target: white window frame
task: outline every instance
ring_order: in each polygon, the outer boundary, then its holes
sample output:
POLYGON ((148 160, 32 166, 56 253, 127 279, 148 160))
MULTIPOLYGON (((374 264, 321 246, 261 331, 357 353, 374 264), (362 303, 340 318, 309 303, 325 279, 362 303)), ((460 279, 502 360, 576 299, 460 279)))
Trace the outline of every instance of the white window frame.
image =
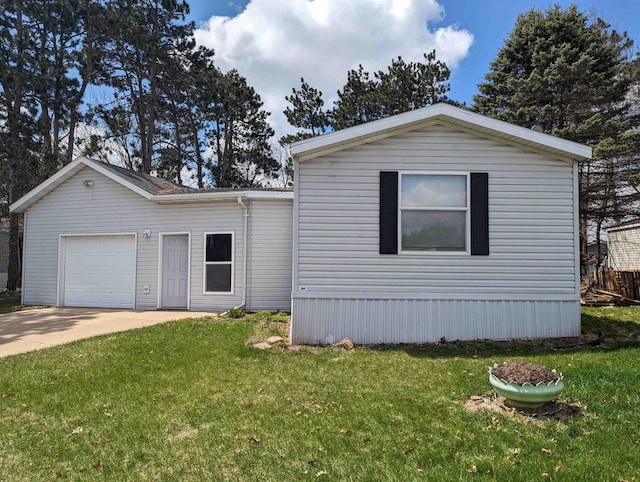
POLYGON ((222 295, 234 295, 235 279, 235 231, 213 231, 211 232, 205 232, 203 238, 203 295, 211 296, 222 295), (224 291, 206 291, 206 285, 207 265, 225 265, 230 263, 231 267, 231 282, 230 291, 222 292, 224 291), (223 235, 226 234, 231 234, 231 261, 214 261, 208 262, 206 257, 207 241, 207 235, 223 235))
POLYGON ((398 180, 398 252, 399 254, 415 256, 465 256, 470 255, 470 238, 471 228, 470 224, 471 218, 470 214, 471 210, 470 201, 470 171, 399 171, 398 180), (402 210, 409 211, 409 210, 420 211, 465 211, 465 251, 456 251, 402 250, 402 210), (414 175, 437 176, 466 176, 466 205, 464 208, 460 207, 435 207, 431 208, 425 207, 402 207, 402 179, 405 175, 409 176, 414 175))

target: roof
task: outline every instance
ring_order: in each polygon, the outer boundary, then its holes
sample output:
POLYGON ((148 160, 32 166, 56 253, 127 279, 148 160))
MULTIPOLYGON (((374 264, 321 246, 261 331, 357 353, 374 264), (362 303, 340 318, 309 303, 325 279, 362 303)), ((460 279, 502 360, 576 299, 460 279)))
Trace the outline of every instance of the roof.
POLYGON ((12 212, 23 212, 33 204, 81 170, 88 167, 98 172, 147 199, 158 203, 191 202, 200 202, 235 199, 239 197, 251 199, 293 199, 293 193, 291 189, 272 189, 258 188, 236 189, 196 189, 182 186, 164 179, 112 165, 85 157, 79 157, 18 200, 9 207, 12 212))
POLYGON ((444 103, 439 103, 433 105, 315 137, 299 141, 291 145, 290 152, 297 161, 306 161, 320 156, 384 138, 404 132, 417 129, 426 125, 442 123, 459 127, 492 137, 515 143, 533 150, 542 151, 553 157, 569 161, 584 161, 592 158, 592 149, 587 146, 495 119, 444 103))
POLYGON ((118 175, 151 194, 155 195, 172 193, 186 189, 193 191, 193 188, 186 188, 176 183, 147 174, 135 171, 103 162, 94 160, 90 160, 93 162, 99 162, 102 167, 107 169, 118 175))
POLYGON ((640 218, 639 218, 632 220, 618 224, 619 225, 612 226, 606 229, 607 232, 613 232, 617 231, 633 229, 640 228, 640 218))

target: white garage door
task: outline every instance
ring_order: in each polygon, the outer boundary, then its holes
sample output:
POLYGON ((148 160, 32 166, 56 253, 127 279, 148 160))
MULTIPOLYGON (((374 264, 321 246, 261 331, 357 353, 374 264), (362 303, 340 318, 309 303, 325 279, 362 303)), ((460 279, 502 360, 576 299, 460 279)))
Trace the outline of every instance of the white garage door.
POLYGON ((64 306, 81 307, 132 308, 134 304, 135 256, 135 235, 113 235, 111 236, 70 236, 64 238, 64 275, 63 302, 64 306))

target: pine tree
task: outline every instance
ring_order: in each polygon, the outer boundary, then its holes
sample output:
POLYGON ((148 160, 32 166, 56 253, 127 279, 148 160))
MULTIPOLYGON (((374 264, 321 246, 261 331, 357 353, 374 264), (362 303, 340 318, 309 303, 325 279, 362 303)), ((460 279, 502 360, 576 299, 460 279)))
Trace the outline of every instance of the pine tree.
POLYGON ((406 62, 400 57, 394 59, 386 71, 377 71, 373 77, 360 65, 357 70, 348 71, 346 84, 338 94, 339 99, 335 103, 330 115, 330 122, 333 129, 337 130, 375 120, 440 102, 448 101, 446 94, 450 88, 449 82, 450 71, 444 62, 436 60, 436 51, 423 55, 424 62, 406 62))
POLYGON ((280 166, 273 157, 270 147, 270 140, 275 133, 267 121, 269 113, 264 110, 260 97, 255 91, 236 70, 232 70, 218 78, 217 87, 211 91, 209 102, 210 122, 206 132, 213 151, 213 157, 208 163, 215 187, 250 187, 262 185, 277 176, 280 166))
POLYGON ((520 15, 509 37, 492 63, 483 83, 478 86, 480 93, 474 97, 474 108, 481 113, 527 127, 538 125, 547 133, 592 146, 594 150, 594 160, 580 166, 581 233, 583 253, 586 249, 588 226, 593 223, 598 230, 607 219, 617 222, 637 208, 637 197, 623 195, 626 167, 637 132, 638 118, 630 112, 631 105, 627 96, 632 80, 628 55, 633 44, 625 33, 619 34, 600 18, 592 19, 574 5, 565 9, 557 5, 545 11, 533 10, 520 15))
MULTIPOLYGON (((142 172, 149 173, 154 169, 157 155, 155 147, 158 142, 162 92, 162 79, 169 79, 168 75, 175 63, 175 46, 181 44, 191 37, 194 27, 193 23, 183 23, 189 11, 188 3, 181 1, 143 0, 107 0, 104 26, 108 40, 100 64, 99 83, 111 87, 115 92, 114 108, 118 118, 123 112, 129 114, 129 119, 118 123, 118 127, 128 126, 130 130, 126 148, 133 148, 133 157, 139 158, 139 167, 142 172)), ((109 128, 110 106, 99 106, 96 111, 109 128)), ((124 134, 118 130, 117 135, 124 134)))

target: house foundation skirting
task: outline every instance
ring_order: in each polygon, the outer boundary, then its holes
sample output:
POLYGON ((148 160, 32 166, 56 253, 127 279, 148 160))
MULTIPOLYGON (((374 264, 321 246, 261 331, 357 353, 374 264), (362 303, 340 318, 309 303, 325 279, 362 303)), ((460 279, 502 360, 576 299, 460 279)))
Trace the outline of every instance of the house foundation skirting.
POLYGON ((580 306, 578 300, 507 300, 400 299, 332 298, 328 297, 314 298, 308 294, 304 297, 293 298, 292 313, 291 342, 297 344, 325 344, 348 337, 355 343, 364 344, 393 343, 423 343, 458 340, 491 339, 497 340, 576 336, 580 335, 580 306))

